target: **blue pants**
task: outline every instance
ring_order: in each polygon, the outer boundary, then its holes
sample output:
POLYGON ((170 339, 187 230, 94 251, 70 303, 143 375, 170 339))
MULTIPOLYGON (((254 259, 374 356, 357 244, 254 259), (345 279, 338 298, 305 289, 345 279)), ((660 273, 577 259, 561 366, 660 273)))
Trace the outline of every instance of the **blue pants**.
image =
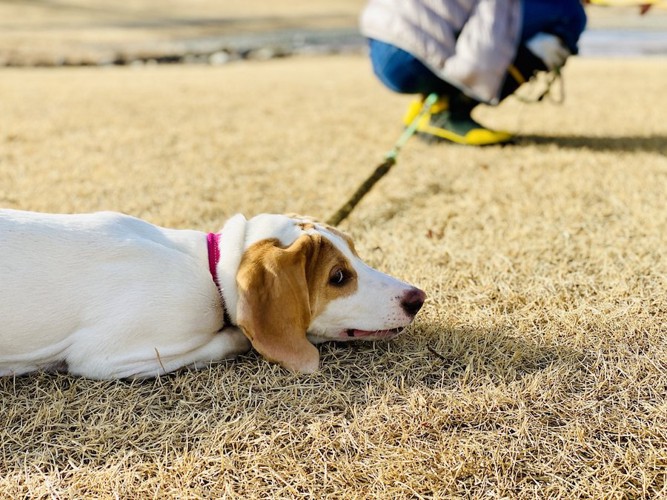
MULTIPOLYGON (((419 60, 407 52, 390 44, 371 39, 369 40, 371 61, 376 75, 384 85, 395 92, 413 94, 419 93, 426 94, 433 92, 440 94, 450 94, 457 91, 453 86, 438 77, 419 60)), ((523 0, 522 5, 522 31, 519 43, 524 43, 538 33, 545 32, 559 36, 573 54, 578 52, 577 42, 586 25, 586 15, 580 0, 523 0)))

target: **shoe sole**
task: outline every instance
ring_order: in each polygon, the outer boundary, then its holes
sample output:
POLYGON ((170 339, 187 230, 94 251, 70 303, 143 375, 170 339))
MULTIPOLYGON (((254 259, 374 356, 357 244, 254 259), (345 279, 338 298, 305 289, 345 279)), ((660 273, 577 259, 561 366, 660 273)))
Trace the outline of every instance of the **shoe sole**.
POLYGON ((478 143, 472 143, 459 140, 452 140, 426 132, 417 131, 414 135, 422 141, 428 144, 441 144, 445 143, 466 146, 484 147, 497 145, 500 146, 511 145, 516 144, 516 137, 511 137, 506 140, 494 142, 478 143))
POLYGON ((430 138, 432 142, 450 142, 462 145, 479 146, 501 145, 511 142, 514 138, 512 135, 508 134, 504 137, 493 140, 470 140, 470 139, 445 129, 430 126, 430 125, 421 123, 418 127, 416 133, 423 138, 426 137, 430 138))

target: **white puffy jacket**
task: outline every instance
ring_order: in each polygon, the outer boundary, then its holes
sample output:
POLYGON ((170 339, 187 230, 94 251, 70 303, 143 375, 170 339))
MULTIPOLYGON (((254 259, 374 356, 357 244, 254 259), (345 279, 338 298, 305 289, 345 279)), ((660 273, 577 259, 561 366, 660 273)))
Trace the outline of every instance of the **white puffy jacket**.
POLYGON ((494 104, 498 102, 498 98, 507 70, 516 53, 521 31, 521 0, 370 0, 361 15, 360 28, 364 36, 392 44, 414 55, 436 74, 477 100, 494 104))

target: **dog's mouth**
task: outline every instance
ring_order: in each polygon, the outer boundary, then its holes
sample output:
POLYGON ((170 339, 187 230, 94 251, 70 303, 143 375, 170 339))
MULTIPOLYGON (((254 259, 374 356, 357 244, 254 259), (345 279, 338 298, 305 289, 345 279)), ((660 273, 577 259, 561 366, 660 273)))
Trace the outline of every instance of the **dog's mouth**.
POLYGON ((348 329, 344 332, 348 339, 364 339, 368 338, 379 339, 390 338, 399 334, 406 328, 404 327, 397 327, 397 328, 381 330, 373 330, 373 331, 353 329, 348 329))
POLYGON ((328 341, 335 341, 342 342, 358 340, 366 340, 370 341, 381 340, 387 340, 396 337, 405 330, 406 326, 391 329, 373 330, 362 330, 353 328, 326 333, 320 333, 308 332, 308 338, 312 343, 317 344, 328 341))

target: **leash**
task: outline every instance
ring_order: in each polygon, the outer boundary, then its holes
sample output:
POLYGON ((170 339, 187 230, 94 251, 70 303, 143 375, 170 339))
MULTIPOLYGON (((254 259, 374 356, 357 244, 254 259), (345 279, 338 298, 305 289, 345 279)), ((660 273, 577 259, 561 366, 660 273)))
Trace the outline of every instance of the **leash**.
POLYGON ((396 164, 398 154, 407 141, 413 136, 421 119, 431 108, 438 98, 437 94, 431 92, 423 102, 421 110, 417 115, 404 130, 396 142, 392 150, 385 155, 385 159, 375 170, 359 187, 353 195, 327 220, 327 225, 336 226, 346 219, 355 207, 380 179, 388 173, 392 166, 396 164))
MULTIPOLYGON (((418 114, 404 130, 396 142, 392 150, 385 155, 385 159, 375 170, 359 187, 353 195, 326 221, 328 225, 336 226, 346 219, 361 200, 381 178, 385 176, 396 163, 398 155, 401 149, 409 139, 415 133, 420 120, 427 113, 438 98, 437 94, 431 92, 423 102, 422 107, 418 114)), ((544 89, 540 91, 538 95, 532 98, 525 97, 515 94, 516 98, 521 102, 528 103, 537 103, 549 96, 554 103, 561 104, 565 98, 565 92, 561 73, 558 69, 548 73, 544 89), (552 89, 559 82, 559 96, 553 98, 552 89)))

